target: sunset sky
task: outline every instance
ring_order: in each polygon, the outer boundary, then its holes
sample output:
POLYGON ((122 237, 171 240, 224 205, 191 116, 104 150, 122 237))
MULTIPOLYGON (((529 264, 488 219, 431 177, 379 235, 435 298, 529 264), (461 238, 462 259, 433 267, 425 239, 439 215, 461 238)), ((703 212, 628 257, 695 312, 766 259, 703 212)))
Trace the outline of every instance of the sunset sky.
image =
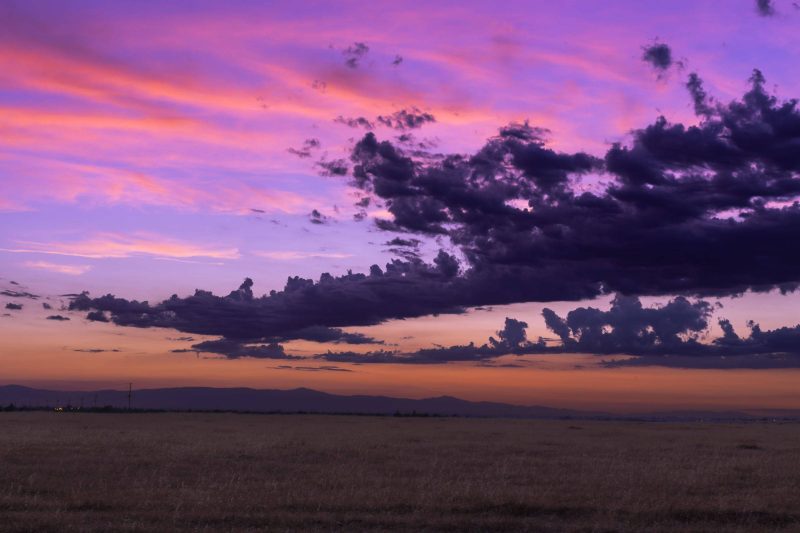
POLYGON ((800 409, 800 246, 800 113, 793 99, 800 97, 800 10, 792 1, 552 2, 131 2, 54 1, 0 2, 0 382, 74 389, 203 385, 312 389, 420 398, 447 394, 469 399, 626 411, 693 408, 800 409))

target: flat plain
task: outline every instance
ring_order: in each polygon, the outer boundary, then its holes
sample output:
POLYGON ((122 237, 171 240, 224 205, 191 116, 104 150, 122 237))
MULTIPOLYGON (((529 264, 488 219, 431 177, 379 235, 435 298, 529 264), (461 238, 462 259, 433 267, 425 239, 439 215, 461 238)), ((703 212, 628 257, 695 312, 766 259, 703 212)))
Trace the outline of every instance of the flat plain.
POLYGON ((0 412, 0 531, 140 531, 363 530, 702 531, 800 531, 800 423, 679 423, 300 415, 263 415, 188 413, 92 414, 86 413, 0 412))

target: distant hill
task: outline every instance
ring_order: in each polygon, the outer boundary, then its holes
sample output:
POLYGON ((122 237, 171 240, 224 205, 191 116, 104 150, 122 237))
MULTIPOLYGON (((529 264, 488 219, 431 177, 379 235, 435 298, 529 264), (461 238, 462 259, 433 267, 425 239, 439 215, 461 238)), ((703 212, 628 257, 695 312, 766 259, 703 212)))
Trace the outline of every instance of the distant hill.
MULTIPOLYGON (((380 396, 357 395, 353 396, 337 395, 304 388, 277 390, 242 388, 185 387, 181 388, 147 389, 133 390, 133 407, 139 409, 188 410, 223 410, 257 412, 301 412, 379 414, 412 414, 451 415, 485 417, 535 417, 556 418, 577 416, 587 414, 577 411, 536 406, 523 406, 490 402, 473 402, 447 396, 423 399, 409 399, 380 396)), ((0 405, 15 404, 19 406, 67 406, 102 407, 107 405, 119 408, 128 406, 127 391, 113 390, 83 391, 60 391, 36 389, 17 385, 0 386, 0 405)))
MULTIPOLYGON (((355 395, 337 395, 304 388, 281 390, 237 388, 184 387, 134 390, 132 404, 135 409, 265 412, 298 413, 343 413, 380 415, 405 414, 452 416, 528 418, 627 418, 660 420, 723 419, 745 419, 772 415, 762 412, 756 415, 740 412, 700 412, 693 411, 629 415, 613 415, 606 413, 562 409, 540 406, 524 406, 493 402, 474 402, 448 396, 419 399, 410 399, 381 396, 355 395)), ((128 392, 118 390, 72 391, 43 390, 16 385, 0 386, 0 406, 14 404, 20 407, 47 407, 68 406, 89 408, 109 406, 123 408, 128 406, 128 392)), ((780 418, 800 418, 800 413, 793 411, 780 411, 780 418)))

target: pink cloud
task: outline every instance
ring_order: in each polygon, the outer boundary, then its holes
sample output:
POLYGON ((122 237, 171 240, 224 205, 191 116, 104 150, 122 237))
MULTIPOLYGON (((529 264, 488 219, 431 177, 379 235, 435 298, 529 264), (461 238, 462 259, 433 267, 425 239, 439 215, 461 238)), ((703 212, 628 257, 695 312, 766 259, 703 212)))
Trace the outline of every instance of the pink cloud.
MULTIPOLYGON (((12 178, 6 183, 9 195, 13 194, 30 203, 38 201, 80 202, 84 203, 168 206, 188 210, 209 209, 216 212, 239 214, 251 214, 250 208, 254 207, 272 212, 295 213, 306 213, 313 208, 327 202, 312 195, 280 190, 266 186, 262 187, 236 180, 208 182, 197 180, 167 179, 139 171, 92 165, 54 162, 41 164, 39 168, 27 168, 25 178, 12 178)), ((9 208, 20 205, 6 201, 9 208)))
POLYGON ((25 207, 18 204, 14 202, 7 198, 0 197, 0 212, 10 212, 25 211, 26 209, 25 207))
POLYGON ((36 269, 45 270, 52 272, 70 275, 75 275, 75 276, 84 274, 93 268, 89 265, 71 265, 59 264, 42 261, 26 261, 23 266, 36 269))
POLYGON ((239 249, 198 244, 180 241, 148 233, 138 233, 131 235, 112 233, 101 233, 87 240, 70 242, 43 242, 17 241, 18 248, 2 248, 0 251, 15 253, 29 253, 81 257, 94 259, 125 258, 140 255, 173 258, 189 258, 202 257, 233 260, 240 257, 239 249))
POLYGON ((256 256, 268 259, 275 260, 285 261, 302 260, 314 258, 326 258, 339 259, 353 257, 353 254, 330 252, 312 252, 288 250, 289 251, 259 251, 251 252, 256 256))

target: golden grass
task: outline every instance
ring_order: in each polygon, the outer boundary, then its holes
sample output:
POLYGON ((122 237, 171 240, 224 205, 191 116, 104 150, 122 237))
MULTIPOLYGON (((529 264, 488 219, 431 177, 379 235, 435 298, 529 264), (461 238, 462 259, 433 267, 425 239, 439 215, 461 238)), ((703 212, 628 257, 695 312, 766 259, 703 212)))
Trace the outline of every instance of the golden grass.
POLYGON ((0 413, 0 531, 45 531, 296 530, 366 530, 707 531, 800 530, 800 424, 701 424, 277 415, 193 414, 64 414, 41 413, 0 413))

